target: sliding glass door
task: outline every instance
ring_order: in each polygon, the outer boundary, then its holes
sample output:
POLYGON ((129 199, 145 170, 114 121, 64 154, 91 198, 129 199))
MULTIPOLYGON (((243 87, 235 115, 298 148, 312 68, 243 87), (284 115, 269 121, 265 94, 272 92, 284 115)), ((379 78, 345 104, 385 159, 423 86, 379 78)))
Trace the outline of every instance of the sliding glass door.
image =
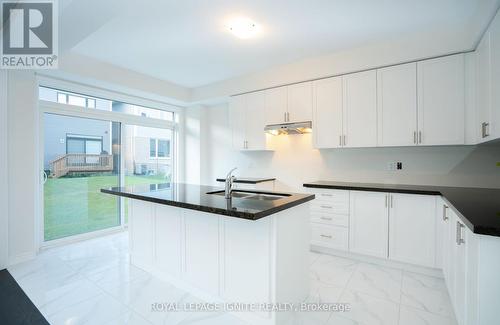
POLYGON ((44 128, 44 171, 46 178, 43 189, 44 197, 44 240, 47 241, 104 229, 120 226, 120 203, 117 197, 102 194, 99 189, 120 185, 121 133, 121 123, 107 121, 58 115, 45 113, 43 118, 44 128))
POLYGON ((152 108, 50 88, 39 87, 40 106, 43 113, 42 123, 44 184, 42 189, 43 195, 43 238, 45 242, 107 229, 126 226, 128 219, 128 203, 126 199, 101 193, 101 188, 142 184, 170 183, 174 177, 176 115, 171 111, 152 108))

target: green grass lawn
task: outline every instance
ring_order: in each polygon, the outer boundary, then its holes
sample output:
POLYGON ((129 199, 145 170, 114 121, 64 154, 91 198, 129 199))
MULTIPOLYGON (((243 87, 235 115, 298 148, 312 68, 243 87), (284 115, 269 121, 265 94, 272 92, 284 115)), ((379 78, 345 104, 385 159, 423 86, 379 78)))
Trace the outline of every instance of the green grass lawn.
MULTIPOLYGON (((99 189, 107 187, 118 186, 118 177, 115 175, 80 177, 49 178, 44 187, 44 240, 50 240, 112 227, 120 225, 119 208, 119 198, 108 194, 101 193, 99 189)), ((166 178, 159 176, 126 176, 125 183, 127 185, 159 183, 164 182, 166 178)), ((125 208, 125 218, 127 213, 125 208)))

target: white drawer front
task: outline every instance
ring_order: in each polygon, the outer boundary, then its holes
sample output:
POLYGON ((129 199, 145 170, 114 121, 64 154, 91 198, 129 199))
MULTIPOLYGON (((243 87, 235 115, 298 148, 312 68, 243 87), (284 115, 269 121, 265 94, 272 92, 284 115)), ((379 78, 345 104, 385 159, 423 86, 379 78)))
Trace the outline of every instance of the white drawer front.
POLYGON ((321 246, 348 251, 348 228, 345 227, 331 226, 321 224, 311 223, 311 244, 321 246))
POLYGON ((319 201, 313 200, 311 204, 311 211, 316 212, 328 213, 335 214, 343 214, 347 215, 349 212, 349 205, 348 201, 344 202, 332 201, 334 202, 319 201))
POLYGON ((349 216, 347 215, 338 214, 324 213, 316 212, 312 212, 311 215, 311 222, 321 223, 323 224, 339 226, 348 227, 349 225, 349 216))
POLYGON ((341 190, 321 189, 314 189, 309 192, 316 195, 315 199, 319 201, 349 201, 349 191, 345 190, 341 190))

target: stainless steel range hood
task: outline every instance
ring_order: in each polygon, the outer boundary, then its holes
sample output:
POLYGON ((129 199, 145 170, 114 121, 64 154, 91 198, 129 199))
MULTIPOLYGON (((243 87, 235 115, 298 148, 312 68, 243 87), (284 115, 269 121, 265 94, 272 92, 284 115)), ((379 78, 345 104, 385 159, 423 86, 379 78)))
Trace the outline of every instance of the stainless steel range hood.
POLYGON ((265 126, 264 131, 273 135, 280 135, 284 134, 286 135, 293 134, 297 134, 312 133, 312 121, 306 121, 304 122, 285 123, 279 124, 269 125, 265 126))

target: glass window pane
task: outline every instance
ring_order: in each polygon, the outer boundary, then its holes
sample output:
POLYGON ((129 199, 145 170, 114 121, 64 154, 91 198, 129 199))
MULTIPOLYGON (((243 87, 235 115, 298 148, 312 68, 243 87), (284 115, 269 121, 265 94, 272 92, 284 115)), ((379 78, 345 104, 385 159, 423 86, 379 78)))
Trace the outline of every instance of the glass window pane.
MULTIPOLYGON (((57 101, 62 103, 66 103, 66 98, 68 95, 68 104, 91 108, 94 109, 110 111, 139 116, 170 121, 174 121, 174 113, 171 111, 152 108, 115 101, 106 99, 98 98, 84 94, 79 94, 43 87, 39 87, 39 98, 43 100, 53 101, 57 101)), ((172 111, 176 108, 172 106, 172 111)))
POLYGON ((75 117, 64 116, 45 113, 44 118, 44 169, 49 177, 44 185, 44 240, 47 241, 104 229, 120 225, 120 198, 104 194, 100 192, 101 188, 120 186, 120 152, 121 148, 120 123, 75 117))
POLYGON ((167 140, 158 140, 158 157, 168 157, 170 154, 170 142, 167 140))
MULTIPOLYGON (((123 150, 125 185, 171 183, 173 175, 173 158, 174 152, 170 152, 170 147, 173 146, 173 131, 169 129, 164 129, 131 125, 123 125, 123 150), (168 142, 168 156, 165 158, 156 158, 156 150, 155 155, 151 155, 150 148, 156 148, 156 138, 168 142)), ((129 200, 125 199, 124 212, 125 224, 128 219, 129 200)))
POLYGON ((150 139, 150 157, 155 158, 156 156, 156 139, 150 139))
POLYGON ((95 108, 95 105, 96 103, 94 99, 87 99, 87 107, 90 108, 95 108))
POLYGON ((58 93, 57 96, 57 100, 59 103, 63 103, 65 104, 67 100, 67 96, 66 94, 58 93))
POLYGON ((68 103, 69 105, 73 105, 77 106, 86 107, 86 99, 82 97, 78 96, 70 95, 68 95, 68 103))

